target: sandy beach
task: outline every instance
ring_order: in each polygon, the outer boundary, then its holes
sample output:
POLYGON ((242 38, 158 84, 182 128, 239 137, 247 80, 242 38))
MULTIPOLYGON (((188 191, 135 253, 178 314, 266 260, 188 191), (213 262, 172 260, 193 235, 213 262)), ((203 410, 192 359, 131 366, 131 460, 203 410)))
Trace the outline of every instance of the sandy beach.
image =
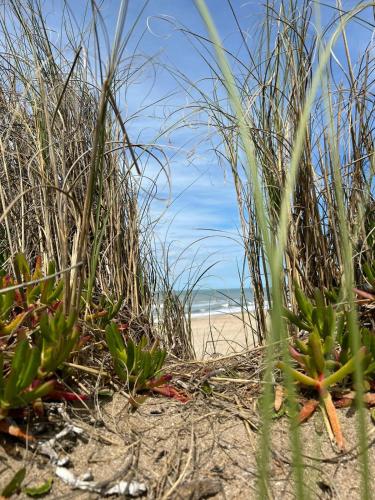
MULTIPOLYGON (((192 329, 193 343, 197 358, 202 359, 217 355, 226 355, 238 352, 239 353, 253 346, 254 344, 252 331, 250 324, 244 324, 240 314, 233 315, 229 314, 218 314, 209 316, 196 316, 192 317, 192 329)), ((256 324, 253 318, 252 325, 256 324)))

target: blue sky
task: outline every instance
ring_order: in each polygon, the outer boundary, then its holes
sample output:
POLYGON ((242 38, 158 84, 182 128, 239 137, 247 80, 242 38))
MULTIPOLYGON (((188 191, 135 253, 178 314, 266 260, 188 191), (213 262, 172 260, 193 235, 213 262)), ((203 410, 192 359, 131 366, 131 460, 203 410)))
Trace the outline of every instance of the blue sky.
MULTIPOLYGON (((210 148, 215 140, 214 131, 208 125, 206 115, 197 113, 191 114, 190 99, 187 94, 189 84, 176 77, 176 70, 184 73, 190 81, 209 91, 211 86, 209 70, 191 43, 191 38, 183 34, 179 28, 183 25, 193 31, 206 36, 205 27, 192 0, 151 0, 147 5, 126 49, 125 56, 135 65, 142 67, 134 76, 121 104, 128 121, 128 130, 132 141, 144 144, 156 144, 163 149, 167 163, 169 184, 165 174, 157 175, 159 168, 154 161, 145 166, 145 176, 151 179, 157 178, 158 199, 153 202, 151 209, 152 218, 164 214, 155 229, 158 242, 164 242, 169 251, 170 261, 176 276, 180 276, 179 287, 186 281, 188 273, 183 270, 192 268, 197 271, 216 263, 202 282, 202 287, 232 288, 239 285, 238 268, 242 267, 243 251, 239 234, 239 222, 233 184, 229 173, 218 161, 210 148), (177 128, 173 123, 182 119, 184 127, 177 128), (171 130, 158 138, 159 133, 171 126, 171 130), (197 120, 202 122, 200 126, 196 125, 197 120)), ((208 0, 207 4, 211 11, 225 46, 240 56, 243 52, 240 38, 228 4, 226 0, 208 0)), ((260 2, 233 0, 232 4, 248 37, 256 36, 256 31, 262 21, 260 2)), ((103 20, 108 29, 109 40, 113 36, 119 0, 103 0, 101 9, 103 20)), ((370 37, 368 31, 353 23, 348 32, 349 39, 353 41, 354 56, 359 54, 370 37)), ((144 4, 141 0, 130 0, 127 19, 127 29, 131 26, 144 4)), ((70 0, 70 4, 78 23, 82 23, 85 1, 70 0)), ((62 1, 54 0, 50 18, 55 22, 57 13, 62 6, 62 1)), ((323 11, 325 21, 333 14, 330 8, 326 6, 323 11)), ((354 6, 357 2, 344 0, 345 9, 354 6)), ((334 6, 336 2, 327 0, 327 5, 334 6)), ((338 46, 338 58, 341 50, 338 46)))
MULTIPOLYGON (((231 177, 224 167, 219 165, 216 155, 210 150, 213 131, 206 126, 191 125, 171 132, 160 139, 169 157, 170 193, 164 179, 159 184, 162 194, 168 201, 153 204, 153 209, 156 213, 168 207, 161 222, 156 229, 158 236, 168 244, 170 257, 176 276, 182 276, 182 285, 190 273, 183 271, 192 267, 195 275, 215 263, 201 283, 202 287, 230 288, 239 286, 238 267, 242 267, 243 252, 239 235, 237 206, 231 177)), ((187 37, 176 29, 182 23, 190 29, 205 35, 205 28, 192 1, 150 1, 145 17, 149 29, 145 34, 140 47, 146 54, 157 54, 157 76, 154 81, 152 74, 129 92, 129 101, 133 103, 145 93, 149 102, 172 93, 174 94, 163 103, 167 113, 186 107, 184 111, 174 114, 163 123, 157 122, 162 129, 167 128, 176 118, 185 116, 184 123, 192 124, 199 119, 199 113, 190 116, 191 110, 187 105, 190 100, 185 94, 189 85, 172 77, 176 69, 185 73, 187 77, 201 88, 210 89, 211 84, 207 79, 210 75, 205 65, 187 37)), ((233 36, 234 29, 233 18, 229 23, 230 13, 227 2, 208 2, 211 7, 215 6, 217 26, 230 47, 240 47, 240 41, 237 36, 233 36)), ((130 129, 136 135, 141 128, 134 119, 130 129)), ((150 129, 146 132, 152 137, 155 121, 150 117, 150 129)), ((207 118, 201 113, 202 122, 207 122, 207 118)), ((150 109, 151 113, 165 111, 150 109)), ((130 8, 129 16, 135 15, 130 8)), ((144 122, 143 116, 139 122, 144 122)))

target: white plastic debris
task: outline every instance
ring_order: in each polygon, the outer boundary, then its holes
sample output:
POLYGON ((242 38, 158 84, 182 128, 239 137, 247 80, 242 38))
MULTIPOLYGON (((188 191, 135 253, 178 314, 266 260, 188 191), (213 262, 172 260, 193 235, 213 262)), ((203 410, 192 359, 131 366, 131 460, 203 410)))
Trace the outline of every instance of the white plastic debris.
POLYGON ((132 482, 124 481, 120 481, 115 484, 107 489, 104 493, 105 496, 109 496, 115 494, 122 495, 126 494, 132 497, 137 497, 143 495, 147 490, 145 483, 140 483, 136 481, 130 481, 132 482))
POLYGON ((49 457, 52 463, 62 467, 68 465, 69 461, 69 457, 65 456, 60 458, 54 448, 57 441, 70 434, 73 434, 81 436, 85 434, 85 431, 81 428, 72 424, 68 424, 63 430, 58 433, 52 438, 47 441, 38 443, 39 449, 38 447, 38 452, 49 457))
POLYGON ((147 491, 146 484, 135 481, 127 482, 129 481, 119 481, 103 485, 102 482, 83 480, 76 478, 72 471, 64 467, 56 467, 55 474, 64 482, 73 488, 98 493, 105 496, 115 495, 116 494, 121 495, 126 494, 132 497, 137 497, 142 495, 147 491))
POLYGON ((67 484, 74 487, 77 482, 77 480, 73 473, 70 470, 63 467, 56 467, 55 472, 55 474, 67 484))
POLYGON ((88 471, 84 473, 79 477, 80 480, 85 481, 93 481, 94 478, 92 472, 90 471, 88 471))
POLYGON ((69 464, 70 460, 68 456, 64 456, 60 457, 50 444, 49 442, 45 443, 40 443, 39 445, 38 452, 48 457, 49 457, 50 461, 54 464, 61 467, 66 466, 69 464))

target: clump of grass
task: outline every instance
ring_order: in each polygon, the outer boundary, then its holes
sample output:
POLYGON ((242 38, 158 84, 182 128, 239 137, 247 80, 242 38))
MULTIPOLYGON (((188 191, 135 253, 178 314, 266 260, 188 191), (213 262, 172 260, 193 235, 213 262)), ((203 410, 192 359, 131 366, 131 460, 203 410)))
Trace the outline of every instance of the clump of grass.
MULTIPOLYGON (((235 85, 239 103, 246 112, 242 129, 251 143, 253 160, 259 166, 256 170, 259 190, 263 197, 266 223, 271 236, 277 234, 282 212, 283 193, 287 186, 289 166, 295 150, 295 141, 302 120, 306 120, 303 147, 298 156, 298 166, 293 183, 293 195, 287 215, 282 284, 283 298, 297 308, 292 286, 295 281, 310 296, 316 288, 322 289, 340 286, 344 259, 340 246, 339 211, 339 194, 335 191, 334 172, 334 145, 329 139, 330 134, 335 138, 340 158, 339 174, 343 184, 345 213, 354 254, 352 263, 354 275, 360 281, 362 259, 374 259, 374 249, 371 230, 372 209, 374 202, 374 147, 372 139, 373 109, 371 102, 370 77, 374 63, 369 30, 369 43, 358 63, 354 64, 349 49, 344 50, 338 65, 334 62, 327 68, 330 105, 334 119, 332 132, 324 111, 326 107, 324 93, 318 92, 309 104, 310 112, 304 117, 304 110, 313 89, 313 79, 319 64, 317 48, 325 34, 335 26, 340 26, 340 19, 345 14, 334 8, 328 11, 332 17, 320 34, 314 27, 314 10, 309 2, 299 4, 282 2, 267 2, 262 20, 252 37, 241 31, 241 20, 235 8, 231 6, 234 27, 238 29, 243 45, 238 56, 225 47, 225 54, 235 70, 235 85)), ((241 126, 235 111, 223 97, 227 89, 227 83, 219 66, 214 60, 212 42, 204 43, 197 33, 197 52, 204 54, 207 69, 211 70, 213 89, 211 94, 188 81, 193 96, 190 107, 208 115, 211 126, 217 131, 213 142, 220 164, 224 161, 232 174, 239 210, 244 246, 256 304, 256 315, 260 343, 263 339, 266 327, 264 303, 271 299, 271 279, 265 241, 254 194, 256 182, 255 171, 249 172, 244 146, 240 137, 241 126)), ((363 9, 353 13, 351 22, 360 21, 363 9)), ((195 32, 181 28, 193 40, 195 32)))
POLYGON ((90 7, 87 27, 77 28, 68 3, 61 13, 61 34, 58 44, 54 42, 54 32, 47 26, 40 3, 29 0, 22 3, 12 1, 0 17, 0 52, 5 55, 0 62, 1 83, 0 104, 3 117, 0 172, 1 234, 0 253, 7 269, 11 269, 14 255, 21 251, 29 262, 39 255, 44 263, 52 260, 62 275, 64 286, 63 308, 65 313, 78 312, 84 302, 87 319, 98 313, 103 296, 113 306, 119 303, 119 311, 130 325, 137 339, 146 334, 151 340, 154 335, 152 311, 153 296, 163 276, 153 268, 152 229, 148 214, 153 195, 143 188, 142 162, 147 160, 152 148, 142 144, 133 145, 120 103, 129 83, 125 75, 129 75, 128 60, 123 56, 127 41, 135 26, 126 27, 127 1, 120 2, 117 26, 108 61, 102 57, 106 34, 101 28, 100 13, 94 1, 90 7))

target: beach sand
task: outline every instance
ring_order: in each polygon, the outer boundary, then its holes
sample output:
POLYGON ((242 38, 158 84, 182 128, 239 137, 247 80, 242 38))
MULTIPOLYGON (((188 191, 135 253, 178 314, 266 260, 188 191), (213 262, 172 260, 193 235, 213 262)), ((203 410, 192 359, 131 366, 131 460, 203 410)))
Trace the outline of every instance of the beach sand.
MULTIPOLYGON (((223 315, 201 316, 195 316, 191 319, 193 343, 198 360, 218 355, 227 355, 235 353, 239 353, 250 348, 254 345, 252 330, 250 326, 250 318, 246 317, 247 324, 243 323, 241 315, 221 314, 223 315)), ((251 318, 251 324, 255 326, 255 320, 251 318)))

